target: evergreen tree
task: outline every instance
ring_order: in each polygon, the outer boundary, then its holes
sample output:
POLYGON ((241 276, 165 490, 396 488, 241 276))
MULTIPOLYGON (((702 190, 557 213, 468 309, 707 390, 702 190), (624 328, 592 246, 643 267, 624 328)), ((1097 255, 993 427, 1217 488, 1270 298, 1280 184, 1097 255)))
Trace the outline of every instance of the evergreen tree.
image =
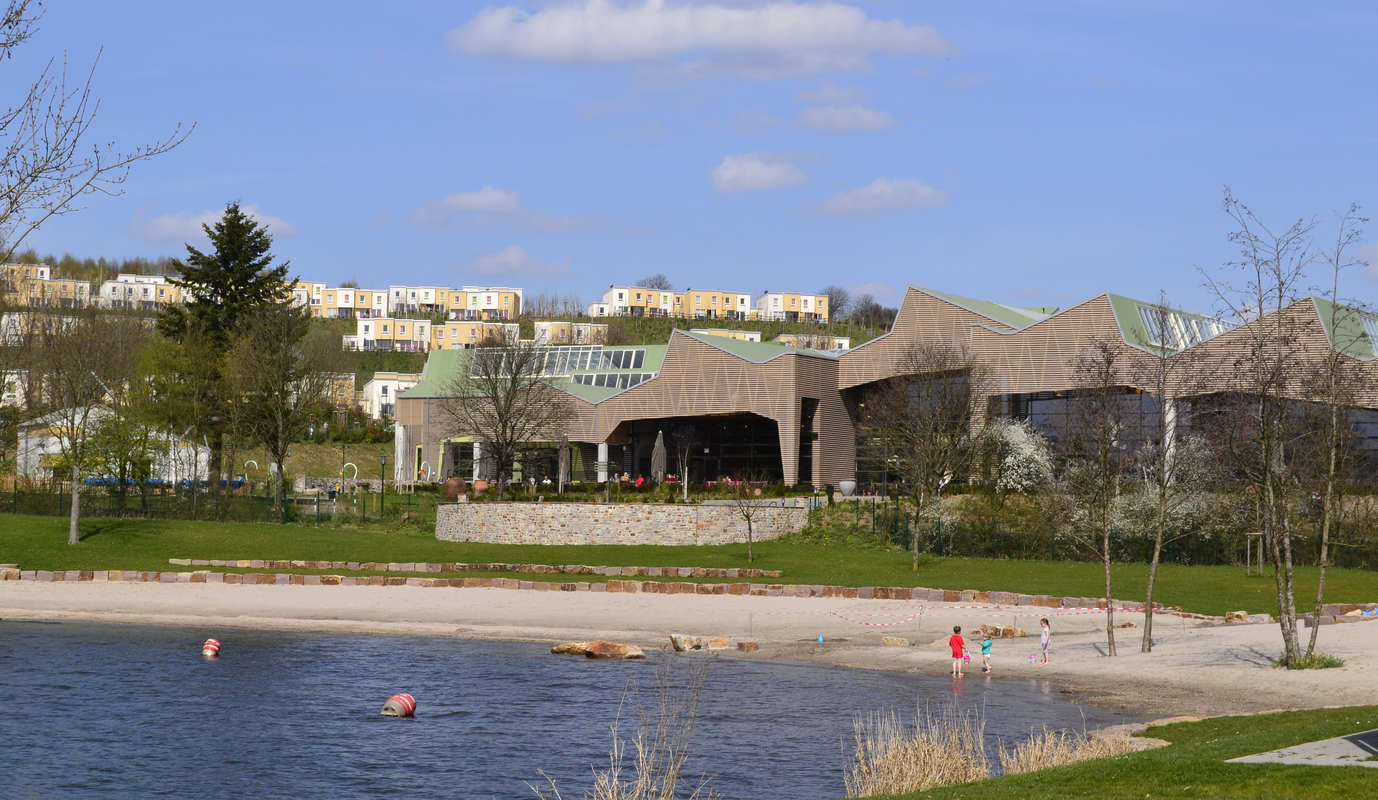
POLYGON ((169 306, 158 321, 160 333, 181 343, 192 321, 219 347, 224 347, 243 330, 247 318, 255 310, 286 298, 295 284, 286 280, 289 262, 272 265, 272 237, 267 228, 243 213, 237 203, 229 203, 221 219, 214 224, 201 226, 211 243, 211 252, 204 253, 187 243, 188 258, 171 264, 181 276, 172 282, 184 288, 188 299, 184 306, 169 306))

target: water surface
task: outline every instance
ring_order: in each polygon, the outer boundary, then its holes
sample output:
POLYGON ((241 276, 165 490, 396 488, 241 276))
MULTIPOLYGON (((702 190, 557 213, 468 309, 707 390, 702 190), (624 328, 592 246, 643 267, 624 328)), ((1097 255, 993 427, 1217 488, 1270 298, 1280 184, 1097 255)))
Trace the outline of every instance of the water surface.
MULTIPOLYGON (((590 767, 606 765, 610 725, 629 681, 642 685, 633 704, 653 700, 657 663, 668 656, 655 654, 646 662, 601 662, 550 655, 544 645, 437 638, 0 622, 0 796, 21 798, 130 798, 211 795, 264 798, 370 798, 394 793, 417 798, 530 798, 541 769, 557 777, 567 800, 578 798, 590 782, 590 767), (382 701, 399 690, 415 694, 420 708, 412 721, 379 717, 382 701), (220 660, 202 660, 199 644, 210 635, 223 642, 220 660)), ((689 772, 714 775, 713 785, 727 798, 821 798, 842 796, 854 714, 893 709, 912 715, 916 704, 984 709, 989 750, 1042 724, 1079 729, 1126 720, 1108 711, 1066 703, 1047 683, 951 679, 762 661, 712 659, 700 705, 689 772)), ((686 663, 705 658, 678 657, 670 673, 682 682, 686 663)))

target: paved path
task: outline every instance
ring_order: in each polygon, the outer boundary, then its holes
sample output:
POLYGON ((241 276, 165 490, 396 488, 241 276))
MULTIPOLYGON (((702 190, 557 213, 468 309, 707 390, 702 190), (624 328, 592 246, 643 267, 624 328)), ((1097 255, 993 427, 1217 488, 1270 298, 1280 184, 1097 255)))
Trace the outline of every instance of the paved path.
POLYGON ((1360 766, 1378 768, 1378 729, 1357 734, 1312 742, 1269 752, 1231 759, 1229 763, 1267 763, 1324 766, 1360 766))

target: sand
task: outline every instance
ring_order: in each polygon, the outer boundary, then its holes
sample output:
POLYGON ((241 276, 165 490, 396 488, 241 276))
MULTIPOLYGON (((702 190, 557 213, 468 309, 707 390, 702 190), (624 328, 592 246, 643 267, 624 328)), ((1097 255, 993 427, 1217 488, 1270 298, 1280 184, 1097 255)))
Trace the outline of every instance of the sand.
POLYGON ((228 586, 211 584, 49 583, 13 581, 0 583, 0 619, 191 626, 232 646, 234 628, 281 629, 542 641, 602 638, 636 643, 647 649, 664 649, 672 632, 758 642, 758 652, 693 657, 772 658, 850 667, 947 674, 951 668, 946 643, 954 624, 969 631, 982 623, 1021 626, 1031 636, 994 642, 994 674, 987 679, 974 661, 964 680, 1021 680, 1078 700, 1147 716, 1197 716, 1378 703, 1378 621, 1322 627, 1318 648, 1347 660, 1344 669, 1287 672, 1270 666, 1282 647, 1277 625, 1210 625, 1159 614, 1155 620, 1155 647, 1151 654, 1140 654, 1142 614, 1116 614, 1117 622, 1132 622, 1134 627, 1117 630, 1120 656, 1106 658, 1103 615, 1052 611, 1053 647, 1050 665, 1031 664, 1028 656, 1038 650, 1038 609, 971 609, 943 603, 807 598, 637 594, 403 587, 228 586), (905 637, 910 647, 881 646, 883 636, 905 637))

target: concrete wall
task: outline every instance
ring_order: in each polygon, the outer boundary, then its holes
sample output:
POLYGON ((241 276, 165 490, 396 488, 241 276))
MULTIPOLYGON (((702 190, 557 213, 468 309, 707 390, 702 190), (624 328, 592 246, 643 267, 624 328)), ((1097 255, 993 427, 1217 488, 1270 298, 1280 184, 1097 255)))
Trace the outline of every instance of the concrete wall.
MULTIPOLYGON (((711 545, 746 541, 747 526, 734 504, 677 505, 646 503, 506 503, 447 503, 437 507, 436 537, 442 540, 521 544, 616 544, 711 545)), ((752 519, 755 540, 772 539, 803 528, 807 521, 807 506, 778 505, 779 501, 762 501, 752 519)))

